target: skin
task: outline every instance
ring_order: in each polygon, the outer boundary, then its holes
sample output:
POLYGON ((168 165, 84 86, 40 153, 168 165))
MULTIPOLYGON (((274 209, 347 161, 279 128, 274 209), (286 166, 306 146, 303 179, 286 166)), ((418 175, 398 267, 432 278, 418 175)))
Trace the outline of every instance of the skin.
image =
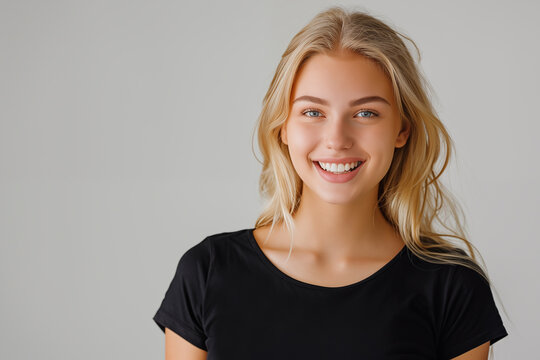
MULTIPOLYGON (((266 226, 254 230, 254 237, 265 254, 281 271, 298 280, 317 285, 330 287, 341 286, 357 282, 371 275, 393 258, 405 245, 401 237, 384 218, 377 205, 378 184, 389 169, 395 149, 405 146, 410 132, 410 125, 400 117, 390 80, 378 65, 364 57, 345 50, 328 55, 318 54, 308 59, 298 71, 291 94, 291 111, 281 131, 281 139, 288 147, 293 166, 303 182, 303 193, 299 207, 293 217, 296 224, 293 253, 287 264, 282 264, 288 254, 290 237, 284 225, 275 225, 268 242, 264 243, 270 227, 266 226), (355 178, 346 183, 331 183, 322 178, 312 163, 313 158, 364 157, 366 161, 355 178), (388 101, 370 101, 360 105, 350 106, 349 101, 370 96, 380 96, 388 101), (313 96, 327 100, 328 104, 324 105, 311 101, 292 102, 298 97, 305 95, 313 96)), ((166 360, 206 360, 206 353, 166 328, 166 360)), ((489 342, 453 359, 462 360, 487 360, 489 346, 489 342)))
POLYGON ((165 328, 165 360, 203 360, 207 359, 207 352, 195 346, 168 328, 165 328))
MULTIPOLYGON (((391 82, 375 62, 357 54, 344 51, 330 55, 318 54, 308 59, 297 73, 291 96, 291 111, 281 131, 282 141, 287 145, 293 165, 303 182, 303 195, 298 209, 294 216, 296 225, 293 252, 313 255, 311 266, 321 267, 321 274, 328 272, 338 279, 349 273, 357 273, 368 262, 373 269, 383 265, 403 249, 404 243, 399 235, 383 217, 377 203, 378 184, 389 169, 395 149, 405 146, 410 130, 409 123, 400 117, 391 82), (366 159, 359 172, 351 181, 344 183, 332 183, 322 178, 311 160, 322 158, 340 158, 344 157, 361 157, 366 159), (370 101, 360 105, 350 106, 349 102, 357 98, 380 96, 388 102, 370 101), (328 104, 324 105, 311 101, 293 101, 298 97, 306 95, 313 96, 327 100, 328 104)), ((285 235, 283 224, 278 232, 279 237, 285 235)), ((371 274, 365 269, 361 274, 371 274)), ((288 249, 289 238, 285 240, 288 249)))

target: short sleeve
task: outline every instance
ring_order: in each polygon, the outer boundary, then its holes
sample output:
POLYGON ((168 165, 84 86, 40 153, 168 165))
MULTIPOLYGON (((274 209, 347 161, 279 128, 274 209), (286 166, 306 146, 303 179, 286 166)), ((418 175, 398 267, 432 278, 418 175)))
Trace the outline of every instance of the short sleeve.
POLYGON ((197 347, 207 351, 206 341, 207 337, 204 330, 204 321, 203 314, 205 294, 207 281, 211 259, 211 251, 208 237, 201 242, 188 250, 182 255, 179 261, 173 278, 158 309, 153 318, 155 322, 164 333, 166 327, 173 331, 177 334, 197 347))
POLYGON ((461 265, 455 265, 455 271, 447 288, 445 306, 443 310, 442 322, 439 340, 439 350, 440 358, 445 360, 454 358, 488 341, 491 345, 508 335, 497 308, 488 282, 476 271, 461 265))

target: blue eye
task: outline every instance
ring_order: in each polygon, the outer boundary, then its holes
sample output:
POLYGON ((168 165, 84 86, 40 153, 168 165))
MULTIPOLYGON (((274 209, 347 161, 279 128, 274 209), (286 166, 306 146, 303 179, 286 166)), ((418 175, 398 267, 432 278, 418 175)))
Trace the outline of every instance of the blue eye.
MULTIPOLYGON (((316 110, 313 110, 309 109, 305 111, 302 114, 306 115, 308 113, 319 113, 320 115, 320 112, 316 110)), ((317 115, 313 116, 309 116, 308 114, 308 117, 317 117, 317 115)))
POLYGON ((357 114, 360 115, 362 117, 374 117, 378 115, 374 113, 374 112, 366 110, 362 110, 364 111, 361 111, 357 114))

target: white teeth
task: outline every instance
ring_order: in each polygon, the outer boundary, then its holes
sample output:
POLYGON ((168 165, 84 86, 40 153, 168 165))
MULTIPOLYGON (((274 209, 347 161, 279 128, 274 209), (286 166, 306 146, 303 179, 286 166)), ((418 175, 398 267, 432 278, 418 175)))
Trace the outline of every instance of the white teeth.
POLYGON ((325 163, 318 161, 319 165, 325 170, 334 173, 342 173, 347 172, 351 170, 353 170, 362 162, 354 162, 343 164, 329 163, 325 163))

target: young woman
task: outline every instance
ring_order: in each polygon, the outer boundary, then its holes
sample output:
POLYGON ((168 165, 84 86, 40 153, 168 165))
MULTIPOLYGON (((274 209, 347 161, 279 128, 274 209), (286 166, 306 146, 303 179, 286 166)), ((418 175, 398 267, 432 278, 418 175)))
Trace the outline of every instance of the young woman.
POLYGON ((266 95, 258 124, 258 140, 264 160, 259 189, 268 202, 253 228, 210 235, 182 255, 173 279, 154 320, 166 334, 166 359, 206 359, 454 359, 487 360, 490 345, 508 335, 492 296, 488 275, 478 263, 474 246, 464 237, 454 204, 438 179, 448 164, 453 142, 432 107, 416 65, 402 39, 408 39, 379 20, 360 12, 350 12, 336 6, 319 14, 293 38, 282 57, 266 95), (440 216, 445 209, 455 218, 455 231, 440 216), (436 170, 442 147, 446 147, 441 170, 436 170), (436 221, 446 229, 441 233, 435 228, 436 221))

